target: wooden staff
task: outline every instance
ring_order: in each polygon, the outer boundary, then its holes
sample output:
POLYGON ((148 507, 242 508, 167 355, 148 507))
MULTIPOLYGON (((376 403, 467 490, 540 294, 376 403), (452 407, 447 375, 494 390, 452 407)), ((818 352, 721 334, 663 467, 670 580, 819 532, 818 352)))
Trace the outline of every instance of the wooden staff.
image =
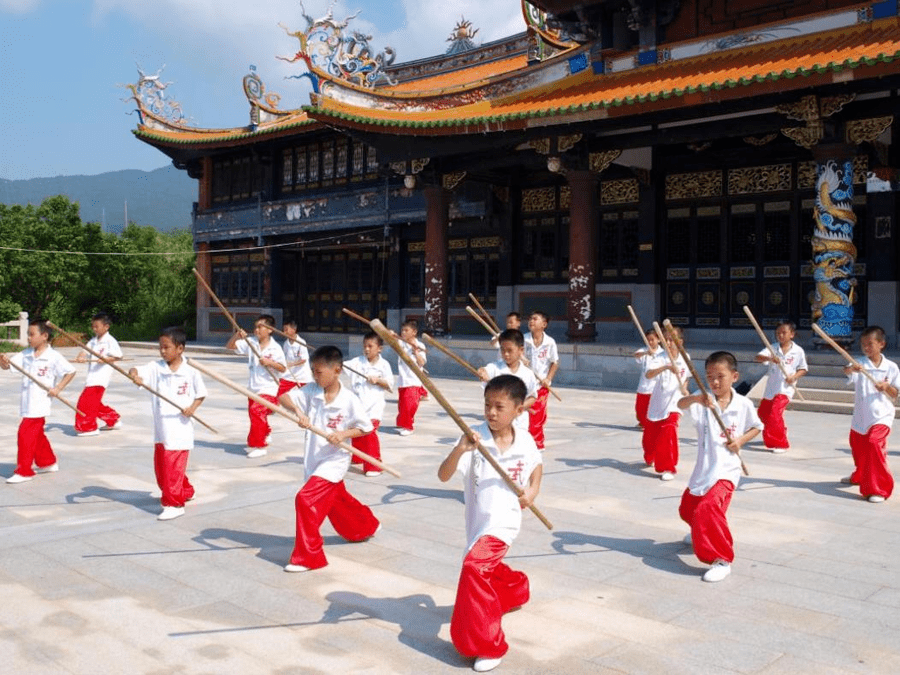
MULTIPOLYGON (((298 342, 308 349, 312 349, 315 350, 315 347, 302 338, 298 336, 293 337, 278 329, 270 326, 271 330, 278 335, 282 336, 293 342, 298 342)), ((361 377, 366 378, 364 374, 345 364, 344 363, 343 368, 361 377)), ((288 371, 291 369, 288 366, 288 371)))
MULTIPOLYGON (((867 370, 844 349, 830 336, 821 329, 817 323, 812 323, 813 330, 823 339, 840 355, 848 361, 851 365, 860 368, 859 372, 871 381, 874 386, 880 384, 871 373, 867 370)), ((881 392, 886 394, 886 392, 881 392)))
MULTIPOLYGON (((686 383, 682 381, 680 375, 677 371, 677 367, 676 362, 669 350, 662 330, 658 322, 654 321, 652 326, 657 335, 664 350, 669 359, 669 363, 675 368, 675 376, 683 393, 687 395, 686 383)), ((679 341, 674 340, 678 345, 679 341)))
MULTIPOLYGON (((44 391, 48 392, 52 389, 25 370, 17 365, 11 360, 7 361, 11 367, 18 372, 32 381, 44 391)), ((66 399, 59 395, 49 398, 55 398, 78 414, 83 416, 87 416, 66 399)))
POLYGON ((480 380, 481 377, 475 368, 448 348, 443 345, 426 333, 422 333, 422 339, 427 344, 434 347, 452 359, 480 380))
MULTIPOLYGON (((770 342, 750 309, 748 305, 744 305, 743 310, 745 314, 751 322, 762 341, 768 349, 784 377, 786 381, 789 376, 783 364, 777 355, 774 348, 770 342)), ((805 399, 796 384, 794 383, 789 385, 793 388, 799 399, 805 401, 805 399)))
POLYGON ((475 296, 470 292, 468 295, 469 297, 484 316, 493 328, 495 332, 499 334, 501 332, 499 326, 494 320, 492 316, 488 313, 475 296))
MULTIPOLYGON (((234 317, 224 305, 196 268, 192 268, 193 273, 197 279, 209 294, 216 304, 221 310, 232 325, 235 333, 245 332, 239 325, 234 317)), ((250 340, 248 335, 244 339, 250 349, 261 363, 263 356, 250 340)), ((280 386, 280 376, 275 373, 271 368, 264 366, 265 370, 270 374, 276 384, 280 386)), ((273 326, 268 327, 274 330, 273 326)))
MULTIPOLYGON (((273 403, 222 375, 204 366, 192 359, 187 360, 193 367, 238 393, 264 406, 273 412, 299 425, 300 418, 281 406, 273 403)), ((390 474, 399 478, 403 478, 399 472, 364 452, 343 442, 336 445, 344 450, 390 474)), ((311 432, 323 438, 327 439, 329 435, 327 432, 310 425, 307 429, 311 432)))
MULTIPOLYGON (((349 316, 367 325, 370 325, 371 321, 368 319, 346 308, 342 308, 342 311, 349 316)), ((419 352, 424 350, 416 344, 403 340, 404 343, 410 345, 414 351, 419 352)))
POLYGON ((649 354, 653 354, 653 350, 650 345, 643 328, 638 318, 631 305, 627 305, 627 308, 632 320, 633 321, 647 348, 649 354))
MULTIPOLYGON (((46 322, 48 326, 66 337, 100 361, 104 362, 117 372, 134 382, 134 378, 125 370, 95 351, 90 348, 73 335, 68 333, 48 320, 46 322)), ((143 384, 139 386, 176 408, 183 413, 186 410, 180 406, 175 402, 158 392, 143 384)), ((198 417, 192 415, 191 417, 199 423, 214 433, 218 434, 218 431, 206 423, 198 417)))
MULTIPOLYGON (((663 324, 673 337, 673 341, 685 362, 701 393, 705 398, 709 396, 708 392, 704 383, 694 366, 682 343, 674 329, 670 321, 666 319, 663 324)), ((709 408, 712 412, 717 422, 725 436, 727 443, 731 443, 733 439, 720 414, 717 402, 714 401, 713 406, 709 408)), ((749 476, 749 472, 741 456, 739 451, 735 453, 739 459, 742 471, 745 475, 749 476)), ((658 329, 658 324, 654 322, 654 327, 658 329)))
MULTIPOLYGON (((371 328, 379 334, 397 353, 400 358, 416 373, 423 385, 434 397, 478 450, 497 472, 512 491, 518 496, 522 496, 523 492, 497 462, 490 453, 474 435, 471 429, 453 408, 440 391, 409 354, 401 347, 400 342, 377 318, 370 323, 371 328)), ((547 528, 552 530, 552 525, 533 503, 529 508, 547 528)))
MULTIPOLYGON (((466 311, 472 316, 494 337, 499 337, 500 333, 495 331, 478 313, 473 310, 471 306, 466 306, 466 311)), ((540 380, 540 384, 548 390, 558 401, 562 402, 561 397, 549 386, 542 380, 540 380)), ((522 363, 529 367, 524 358, 520 359, 522 363)))

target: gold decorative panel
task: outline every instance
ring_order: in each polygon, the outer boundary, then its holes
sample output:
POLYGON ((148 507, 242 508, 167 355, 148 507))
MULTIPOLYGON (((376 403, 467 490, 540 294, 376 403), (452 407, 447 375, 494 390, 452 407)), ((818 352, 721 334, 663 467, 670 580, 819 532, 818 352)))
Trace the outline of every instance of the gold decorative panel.
POLYGON ((791 187, 791 163, 732 169, 728 171, 728 192, 732 195, 760 193, 782 191, 789 191, 791 187))
POLYGON ((740 267, 732 267, 730 271, 730 277, 733 279, 754 278, 756 272, 754 266, 744 266, 740 267))
POLYGON ((468 239, 452 239, 448 241, 448 248, 452 250, 455 249, 463 249, 467 248, 468 244, 468 239))
POLYGON ((690 268, 669 268, 667 271, 667 280, 685 280, 690 278, 690 268))
POLYGON ((550 211, 556 210, 556 189, 553 187, 539 188, 527 189, 522 191, 522 211, 527 212, 550 211))
POLYGON ((639 202, 639 188, 637 179, 624 179, 620 180, 605 181, 601 182, 601 204, 606 205, 637 203, 639 202))
POLYGON ((696 271, 696 275, 698 279, 720 279, 721 275, 721 270, 717 267, 713 268, 698 268, 696 271))
POLYGON ((470 244, 471 248, 488 248, 499 247, 501 242, 500 237, 483 237, 479 238, 472 238, 470 244))
POLYGON ((559 206, 560 210, 569 210, 571 205, 571 191, 570 187, 566 185, 560 188, 559 201, 559 206))
POLYGON ((665 188, 666 200, 674 200, 721 196, 723 191, 723 179, 721 171, 710 171, 706 172, 699 172, 667 175, 665 188))
POLYGON ((407 246, 408 252, 425 251, 425 241, 421 242, 409 242, 407 246))

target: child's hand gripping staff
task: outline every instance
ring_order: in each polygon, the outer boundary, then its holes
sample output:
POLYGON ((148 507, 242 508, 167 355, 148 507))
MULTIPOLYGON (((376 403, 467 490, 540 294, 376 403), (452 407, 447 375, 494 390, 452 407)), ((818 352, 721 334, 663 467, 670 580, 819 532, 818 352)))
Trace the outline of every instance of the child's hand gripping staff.
MULTIPOLYGON (((191 359, 186 359, 190 365, 234 391, 264 406, 273 412, 293 422, 330 442, 331 433, 322 430, 308 424, 308 418, 302 418, 286 409, 265 399, 239 384, 191 359)), ((333 443, 353 455, 398 478, 403 478, 399 472, 367 454, 345 443, 333 443)))
MULTIPOLYGON (((68 407, 80 415, 85 416, 85 413, 79 410, 70 402, 58 394, 51 392, 51 387, 49 387, 25 370, 16 365, 10 358, 4 354, 0 356, 3 363, 12 368, 36 384, 40 388, 46 392, 53 398, 55 398, 68 407)), ((49 320, 46 324, 50 325, 49 320)))
MULTIPOLYGON (((99 353, 92 350, 75 336, 65 331, 48 320, 47 325, 79 346, 100 361, 105 363, 138 386, 143 388, 180 411, 185 414, 185 409, 162 394, 145 385, 111 360, 105 358, 99 353)), ((188 415, 212 432, 218 434, 218 431, 195 415, 188 415)))
MULTIPOLYGON (((670 321, 666 319, 663 324, 672 336, 674 343, 685 362, 701 393, 705 398, 709 399, 709 394, 704 382, 696 370, 690 358, 684 348, 670 321)), ((720 414, 716 403, 709 407, 726 438, 726 448, 732 443, 733 439, 720 414)), ((742 471, 745 475, 749 476, 749 472, 740 454, 739 450, 734 450, 727 448, 739 457, 742 471)), ((654 327, 658 330, 658 324, 654 323, 654 327)))
POLYGON ((823 339, 841 356, 847 360, 851 367, 871 381, 874 386, 882 393, 895 402, 897 397, 892 397, 882 388, 884 383, 880 382, 845 350, 830 336, 825 333, 816 323, 812 323, 812 327, 819 337, 823 339))
MULTIPOLYGON (((481 443, 468 425, 462 419, 430 379, 410 356, 401 346, 398 338, 387 329, 379 320, 375 319, 369 324, 372 329, 381 336, 383 340, 393 348, 398 355, 417 375, 426 389, 433 395, 435 399, 444 409, 470 441, 502 478, 506 484, 518 497, 522 497, 524 493, 502 468, 481 443)), ((535 505, 531 504, 529 508, 534 514, 547 528, 552 530, 552 525, 535 505)))
MULTIPOLYGON (((264 358, 257 348, 253 344, 233 316, 224 305, 209 285, 196 268, 192 268, 193 273, 197 279, 224 314, 231 324, 236 333, 242 333, 248 347, 262 364, 264 358)), ((280 378, 270 367, 263 364, 266 370, 272 378, 277 386, 280 386, 280 378)))
MULTIPOLYGON (((769 350, 773 360, 778 366, 787 383, 789 376, 782 362, 778 358, 774 348, 757 321, 749 307, 750 306, 744 305, 743 310, 745 314, 751 322, 762 341, 769 350)), ((805 399, 796 384, 797 383, 789 384, 794 390, 800 400, 804 401, 805 399)))

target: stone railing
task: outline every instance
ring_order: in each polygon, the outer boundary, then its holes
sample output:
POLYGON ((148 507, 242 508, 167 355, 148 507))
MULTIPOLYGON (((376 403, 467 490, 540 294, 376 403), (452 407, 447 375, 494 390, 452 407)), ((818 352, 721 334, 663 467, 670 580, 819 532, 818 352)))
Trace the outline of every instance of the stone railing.
POLYGON ((12 321, 4 323, 0 323, 0 340, 11 342, 20 346, 27 346, 28 316, 28 312, 20 312, 18 318, 12 321))

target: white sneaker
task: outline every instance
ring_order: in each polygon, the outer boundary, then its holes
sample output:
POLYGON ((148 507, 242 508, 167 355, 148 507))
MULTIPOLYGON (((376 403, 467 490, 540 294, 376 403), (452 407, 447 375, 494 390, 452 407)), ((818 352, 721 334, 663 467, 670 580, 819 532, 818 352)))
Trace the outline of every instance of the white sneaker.
POLYGON ((369 470, 371 471, 367 471, 363 474, 367 477, 376 477, 381 475, 383 471, 377 470, 369 470))
POLYGON ((661 473, 660 478, 660 480, 665 481, 670 481, 674 479, 675 475, 674 473, 666 471, 666 472, 661 473))
POLYGON ((78 432, 75 434, 79 437, 81 437, 98 436, 100 433, 99 429, 95 429, 95 430, 83 432, 78 432))
POLYGON ((789 448, 772 448, 771 451, 774 454, 782 454, 787 452, 789 448))
POLYGON ((414 430, 404 428, 400 428, 398 432, 400 436, 408 436, 412 434, 414 430))
POLYGON ((867 496, 867 500, 871 503, 880 503, 885 501, 885 497, 880 495, 875 494, 867 496))
POLYGON ((184 507, 165 506, 160 514, 157 519, 162 521, 174 519, 184 515, 185 512, 184 507))
POLYGON ((101 428, 101 429, 106 431, 113 430, 119 430, 123 428, 123 426, 120 419, 113 425, 107 425, 101 428))
POLYGON ((689 546, 692 546, 692 535, 690 532, 685 535, 683 539, 683 543, 689 546))
POLYGON ((264 456, 267 454, 267 450, 264 448, 256 448, 246 447, 247 458, 256 458, 264 456))
POLYGON ((716 560, 710 568, 702 576, 702 580, 706 582, 718 582, 723 580, 731 574, 731 565, 721 560, 716 560))
POLYGON ((59 471, 58 463, 56 463, 43 467, 38 467, 35 469, 36 473, 42 474, 45 473, 53 473, 59 471))
POLYGON ((308 571, 311 569, 301 565, 290 564, 286 564, 283 569, 285 572, 292 573, 296 573, 308 571))
POLYGON ((13 473, 10 477, 6 479, 6 483, 11 484, 15 484, 29 481, 33 480, 34 476, 24 476, 17 473, 13 473))
POLYGON ((502 658, 497 658, 477 657, 472 668, 476 672, 488 672, 496 668, 500 665, 502 658))

